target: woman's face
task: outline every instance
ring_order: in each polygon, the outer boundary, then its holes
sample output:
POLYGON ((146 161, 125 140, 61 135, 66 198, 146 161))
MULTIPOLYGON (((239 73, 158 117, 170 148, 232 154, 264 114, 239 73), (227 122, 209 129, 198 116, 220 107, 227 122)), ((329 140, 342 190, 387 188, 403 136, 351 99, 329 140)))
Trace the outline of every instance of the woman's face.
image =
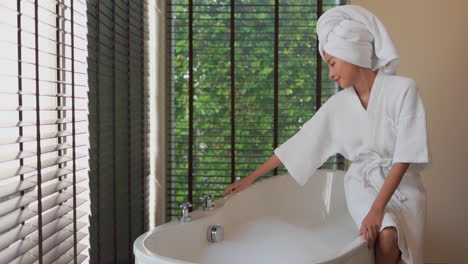
POLYGON ((329 68, 329 78, 335 80, 343 88, 347 88, 352 86, 355 80, 354 80, 358 74, 359 68, 358 66, 352 64, 338 58, 332 56, 324 52, 324 56, 327 64, 329 68))

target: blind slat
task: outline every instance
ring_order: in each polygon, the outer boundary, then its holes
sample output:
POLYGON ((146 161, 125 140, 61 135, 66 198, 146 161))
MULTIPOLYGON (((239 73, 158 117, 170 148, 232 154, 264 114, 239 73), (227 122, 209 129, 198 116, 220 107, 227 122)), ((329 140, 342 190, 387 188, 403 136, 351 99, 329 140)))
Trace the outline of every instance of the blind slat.
MULTIPOLYGON (((48 252, 54 248, 58 250, 53 252, 56 254, 62 254, 66 252, 66 246, 73 243, 73 232, 68 230, 55 232, 53 236, 43 241, 43 245, 44 251, 48 252)), ((38 243, 34 241, 29 241, 21 244, 18 250, 24 251, 22 254, 18 254, 12 262, 9 254, 6 256, 10 258, 4 258, 9 260, 11 264, 30 263, 34 263, 39 260, 39 255, 35 252, 38 252, 38 246, 35 246, 26 251, 23 250, 32 244, 38 243)), ((78 240, 79 241, 88 235, 82 232, 78 232, 76 235, 78 240)), ((0 255, 1 256, 3 252, 0 255)))
MULTIPOLYGON (((2 180, 28 173, 33 172, 37 170, 37 166, 35 162, 31 163, 32 164, 12 168, 4 169, 1 170, 0 180, 2 180)), ((42 161, 41 168, 45 168, 65 163, 71 161, 83 158, 89 156, 86 154, 82 154, 78 153, 76 157, 76 159, 73 159, 72 155, 66 155, 55 158, 47 159, 42 161)))
MULTIPOLYGON (((38 109, 34 107, 18 106, 10 106, 8 107, 4 106, 0 106, 0 111, 35 111, 38 109)), ((72 107, 58 106, 57 107, 51 108, 42 108, 38 110, 40 111, 73 111, 72 107)), ((88 109, 83 108, 81 109, 74 109, 74 111, 85 111, 88 109)))
MULTIPOLYGON (((36 216, 38 212, 38 208, 37 203, 33 203, 33 204, 29 206, 22 210, 17 210, 8 214, 4 216, 0 217, 0 221, 3 225, 0 225, 0 233, 3 233, 16 226, 36 216)), ((65 213, 73 210, 73 201, 69 200, 73 197, 73 193, 67 192, 58 193, 54 194, 52 198, 48 199, 42 203, 42 207, 44 211, 52 209, 49 213, 54 214, 60 214, 61 211, 65 213), (59 203, 63 203, 62 205, 58 206, 59 203)), ((85 203, 87 201, 81 198, 77 198, 77 205, 79 206, 85 203)))
MULTIPOLYGON (((46 252, 43 256, 43 261, 46 263, 52 263, 66 252, 74 247, 73 228, 73 224, 71 224, 67 230, 69 233, 67 238, 58 244, 54 241, 50 241, 46 240, 45 242, 44 251, 46 252)), ((88 235, 84 232, 77 232, 76 236, 77 238, 77 244, 88 235)), ((79 230, 87 225, 82 222, 77 222, 77 230, 79 230)), ((51 232, 55 232, 59 229, 55 229, 51 232)))
MULTIPOLYGON (((13 211, 29 204, 33 202, 38 200, 38 191, 36 188, 35 190, 28 192, 25 194, 8 200, 0 203, 0 215, 3 216, 13 211)), ((69 179, 65 179, 41 188, 42 194, 42 199, 43 199, 50 195, 58 192, 64 189, 73 185, 73 181, 67 180, 69 179)), ((83 192, 86 188, 77 185, 77 193, 83 192)))
MULTIPOLYGON (((77 264, 83 263, 87 258, 87 256, 82 254, 79 254, 77 257, 77 264)), ((75 264, 74 260, 73 260, 69 262, 67 263, 69 264, 75 264)))
MULTIPOLYGON (((36 156, 36 152, 32 152, 20 151, 22 152, 12 153, 4 153, 0 154, 0 163, 10 161, 32 157, 36 156)), ((44 154, 67 149, 73 148, 73 146, 68 143, 62 143, 64 144, 55 145, 51 145, 41 148, 41 154, 44 154)), ((74 146, 77 147, 81 147, 88 146, 85 144, 78 144, 74 146)))
MULTIPOLYGON (((71 94, 63 93, 51 93, 50 91, 41 93, 38 95, 34 92, 29 91, 25 91, 7 92, 2 90, 0 93, 0 94, 13 95, 33 96, 46 97, 59 97, 72 98, 72 96, 71 94)), ((87 97, 84 97, 76 96, 73 98, 78 99, 87 99, 87 97)))
MULTIPOLYGON (((39 124, 36 122, 28 121, 19 121, 17 122, 0 123, 0 128, 22 127, 29 126, 36 126, 39 124)), ((63 118, 65 119, 47 120, 41 120, 39 125, 42 126, 51 125, 62 124, 71 123, 74 121, 70 118, 63 118)), ((85 119, 81 120, 75 120, 75 123, 81 122, 85 122, 88 120, 85 119)))
MULTIPOLYGON (((33 176, 28 178, 21 181, 16 181, 6 185, 0 187, 0 198, 11 195, 15 193, 20 192, 29 188, 31 188, 37 185, 37 177, 33 176)), ((43 173, 41 179, 42 183, 73 173, 72 169, 66 167, 56 170, 45 173, 43 173)), ((88 167, 77 167, 76 172, 84 171, 88 167)))
MULTIPOLYGON (((17 242, 0 252, 1 259, 7 263, 24 263, 25 261, 32 262, 36 261, 38 258, 37 250, 38 232, 34 232, 23 240, 17 242)), ((67 221, 59 221, 63 219, 59 217, 55 222, 48 224, 49 228, 44 228, 42 236, 43 240, 43 249, 45 253, 50 251, 56 246, 62 243, 70 243, 70 236, 73 240, 73 226, 67 223, 67 221)), ((87 236, 83 232, 78 232, 82 237, 87 236)), ((85 226, 81 222, 76 223, 85 226)))
MULTIPOLYGON (((29 223, 25 223, 16 227, 1 235, 0 236, 0 252, 6 248, 17 241, 24 238, 32 233, 37 230, 37 225, 29 223)), ((43 220, 43 224, 46 225, 54 221, 63 217, 67 219, 67 221, 71 223, 73 220, 73 216, 66 211, 62 210, 61 215, 57 214, 53 214, 49 213, 44 215, 43 220)), ((77 211, 77 219, 78 219, 88 214, 82 211, 77 211)))
MULTIPOLYGON (((75 249, 71 248, 61 256, 60 257, 56 259, 54 263, 59 264, 63 264, 74 263, 73 258, 74 260, 74 250, 75 249)), ((85 255, 81 254, 80 253, 84 251, 87 247, 86 245, 79 243, 78 243, 77 247, 78 259, 78 263, 80 263, 84 261, 87 257, 85 255)))

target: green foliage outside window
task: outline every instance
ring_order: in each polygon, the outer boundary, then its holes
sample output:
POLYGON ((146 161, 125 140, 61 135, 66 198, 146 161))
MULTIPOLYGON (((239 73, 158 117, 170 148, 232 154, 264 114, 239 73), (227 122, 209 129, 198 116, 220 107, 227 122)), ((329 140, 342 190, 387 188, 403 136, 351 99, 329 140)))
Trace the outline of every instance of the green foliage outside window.
MULTIPOLYGON (((274 116, 275 9, 274 0, 235 0, 235 57, 234 72, 235 96, 231 99, 231 1, 209 0, 193 0, 193 129, 194 136, 193 155, 193 209, 201 207, 200 194, 207 192, 220 198, 222 192, 231 182, 231 100, 235 101, 235 170, 237 179, 249 175, 273 154, 274 116)), ((279 99, 279 145, 291 137, 316 111, 316 86, 317 58, 315 25, 317 18, 317 1, 305 0, 281 0, 279 7, 278 63, 279 99)), ((171 126, 169 141, 168 189, 171 198, 168 202, 168 217, 181 215, 178 202, 187 201, 188 189, 189 77, 189 13, 188 0, 172 1, 168 36, 171 44, 170 118, 171 126)), ((328 66, 322 65, 322 103, 339 90, 338 86, 328 78, 328 66)), ((323 1, 323 12, 339 3, 339 1, 323 1)), ((337 157, 333 157, 323 167, 336 169, 337 157)), ((278 170, 278 174, 287 173, 282 165, 278 170)), ((259 179, 274 175, 272 171, 259 179)))

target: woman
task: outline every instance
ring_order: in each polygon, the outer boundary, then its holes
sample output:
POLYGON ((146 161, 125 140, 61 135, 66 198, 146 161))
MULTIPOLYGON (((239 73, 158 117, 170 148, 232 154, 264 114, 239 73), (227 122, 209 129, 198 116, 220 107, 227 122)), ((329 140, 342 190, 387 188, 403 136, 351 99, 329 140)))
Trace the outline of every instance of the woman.
POLYGON ((427 139, 425 110, 421 99, 418 94, 415 81, 409 78, 395 75, 399 58, 388 33, 379 19, 365 8, 354 5, 333 7, 322 15, 317 22, 317 32, 319 39, 319 51, 324 61, 329 66, 329 77, 338 82, 344 89, 328 99, 315 114, 296 134, 274 150, 274 154, 261 166, 250 175, 230 185, 224 192, 238 193, 249 186, 257 178, 282 164, 299 184, 303 185, 330 156, 339 153, 352 162, 344 178, 346 200, 349 211, 368 247, 374 248, 376 263, 423 263, 423 233, 425 221, 426 200, 425 191, 420 181, 420 171, 432 167, 427 139))

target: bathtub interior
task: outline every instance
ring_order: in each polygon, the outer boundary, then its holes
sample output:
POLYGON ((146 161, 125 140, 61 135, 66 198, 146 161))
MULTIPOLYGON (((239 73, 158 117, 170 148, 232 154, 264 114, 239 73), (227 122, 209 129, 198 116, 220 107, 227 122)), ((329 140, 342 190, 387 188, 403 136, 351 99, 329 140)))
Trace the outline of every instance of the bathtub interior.
POLYGON ((214 202, 217 209, 210 211, 198 210, 191 212, 192 221, 184 223, 175 220, 160 226, 151 231, 144 240, 144 246, 151 254, 155 253, 158 257, 174 259, 178 260, 166 263, 195 263, 200 253, 209 243, 206 238, 206 231, 209 225, 218 224, 224 226, 224 239, 228 240, 238 232, 241 226, 251 221, 266 217, 276 218, 292 224, 306 228, 316 228, 336 222, 345 223, 352 232, 357 230, 354 225, 346 207, 343 184, 344 171, 323 169, 317 171, 304 186, 298 185, 292 177, 287 174, 277 176, 257 182, 244 191, 230 197, 225 197, 214 202))
POLYGON ((289 223, 308 228, 328 222, 336 217, 347 213, 343 185, 343 171, 333 170, 318 170, 316 174, 303 186, 298 185, 292 177, 287 174, 277 176, 260 182, 233 197, 224 206, 225 224, 226 230, 225 235, 229 236, 230 232, 236 232, 237 228, 245 223, 259 218, 268 216, 283 220, 289 223))

